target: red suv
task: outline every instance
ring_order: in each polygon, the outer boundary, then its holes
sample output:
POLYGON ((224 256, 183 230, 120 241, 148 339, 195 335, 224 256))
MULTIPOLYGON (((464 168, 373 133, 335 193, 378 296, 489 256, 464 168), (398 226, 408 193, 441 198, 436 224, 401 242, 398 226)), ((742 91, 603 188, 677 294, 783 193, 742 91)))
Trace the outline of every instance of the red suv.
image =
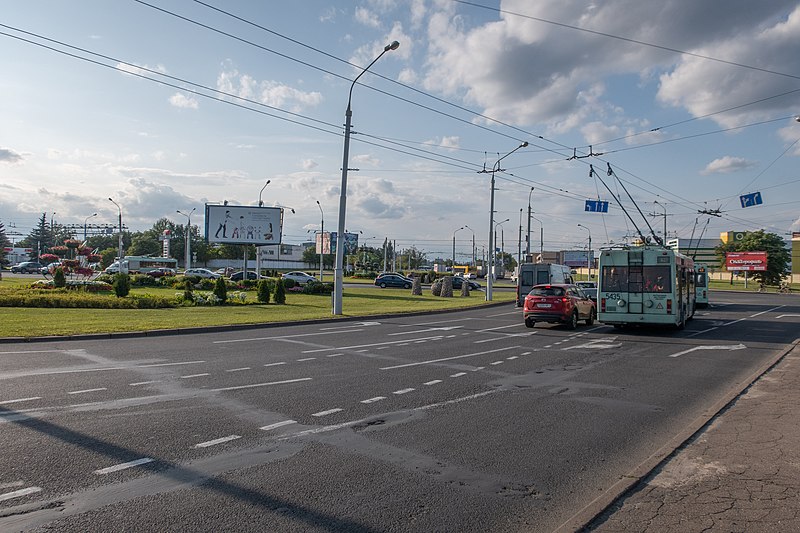
POLYGON ((569 329, 576 329, 579 320, 585 320, 587 325, 592 325, 596 317, 596 303, 591 299, 576 285, 568 284, 542 284, 534 286, 525 298, 523 312, 525 325, 532 329, 537 321, 566 324, 569 329))

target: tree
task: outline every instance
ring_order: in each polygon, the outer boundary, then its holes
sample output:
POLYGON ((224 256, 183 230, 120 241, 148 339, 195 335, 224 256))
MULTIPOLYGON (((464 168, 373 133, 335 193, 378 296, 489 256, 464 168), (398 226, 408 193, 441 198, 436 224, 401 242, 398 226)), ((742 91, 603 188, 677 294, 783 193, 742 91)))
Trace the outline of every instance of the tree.
POLYGON ((767 271, 755 271, 751 273, 754 279, 765 284, 777 285, 781 282, 790 260, 790 251, 786 248, 783 238, 773 233, 765 233, 764 230, 746 233, 742 240, 720 245, 715 250, 723 265, 726 252, 767 252, 767 271))
POLYGON ((5 257, 5 248, 9 248, 12 247, 12 243, 6 234, 4 225, 0 220, 0 265, 4 265, 9 264, 5 257))
POLYGON ((36 251, 34 255, 36 260, 38 260, 39 255, 49 249, 49 247, 54 245, 53 238, 53 233, 47 220, 47 213, 43 212, 38 223, 25 238, 18 242, 18 246, 22 247, 31 248, 36 251))

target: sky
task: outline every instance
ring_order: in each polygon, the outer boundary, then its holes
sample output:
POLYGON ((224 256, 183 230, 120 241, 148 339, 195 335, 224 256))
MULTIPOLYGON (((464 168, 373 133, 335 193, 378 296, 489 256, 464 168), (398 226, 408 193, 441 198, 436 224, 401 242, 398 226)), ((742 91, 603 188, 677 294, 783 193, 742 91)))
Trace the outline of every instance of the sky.
POLYGON ((473 234, 479 252, 487 246, 491 226, 497 231, 497 247, 515 255, 524 245, 531 205, 531 248, 551 250, 578 249, 631 241, 638 231, 662 233, 666 217, 668 238, 715 238, 723 231, 765 230, 784 236, 800 227, 800 2, 778 0, 663 0, 659 2, 555 0, 383 0, 275 2, 197 0, 33 0, 4 3, 0 26, 0 220, 16 240, 29 233, 44 213, 59 224, 116 224, 120 205, 125 226, 134 231, 148 229, 162 216, 182 225, 193 208, 192 223, 202 227, 205 204, 254 205, 285 206, 283 243, 307 242, 324 221, 326 232, 337 228, 342 180, 345 110, 351 93, 352 128, 344 226, 371 247, 392 239, 400 250, 414 246, 431 257, 451 258, 454 237, 458 263, 471 255, 473 234), (585 211, 586 199, 610 202, 606 214, 585 211), (763 204, 742 208, 739 195, 760 192, 763 204), (353 86, 353 80, 395 39, 401 46, 383 54, 353 86), (493 218, 490 207, 492 168, 496 185, 493 218))

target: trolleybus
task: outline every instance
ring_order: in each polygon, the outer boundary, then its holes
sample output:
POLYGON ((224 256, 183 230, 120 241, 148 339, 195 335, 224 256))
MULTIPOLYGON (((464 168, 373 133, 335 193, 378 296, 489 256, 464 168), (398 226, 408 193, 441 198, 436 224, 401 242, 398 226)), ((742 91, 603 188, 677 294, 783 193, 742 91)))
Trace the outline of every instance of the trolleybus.
POLYGON ((695 263, 695 268, 696 306, 699 308, 705 308, 709 305, 708 290, 708 276, 707 265, 700 263, 695 263))
POLYGON ((694 316, 696 295, 694 262, 691 258, 667 248, 645 245, 639 247, 602 249, 599 259, 598 320, 618 328, 627 325, 661 325, 683 328, 688 320, 694 316))

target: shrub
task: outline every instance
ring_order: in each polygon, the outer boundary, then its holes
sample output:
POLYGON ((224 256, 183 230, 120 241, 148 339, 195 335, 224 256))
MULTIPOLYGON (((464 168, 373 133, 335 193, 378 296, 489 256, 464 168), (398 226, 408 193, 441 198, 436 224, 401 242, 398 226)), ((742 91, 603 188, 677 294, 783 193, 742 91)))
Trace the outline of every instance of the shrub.
POLYGON ((135 274, 131 276, 131 286, 141 287, 146 286, 156 286, 157 283, 155 278, 146 274, 135 274))
POLYGON ((188 279, 184 281, 184 287, 183 300, 189 302, 194 302, 193 291, 193 283, 188 279))
POLYGON ((130 292, 131 285, 130 280, 130 275, 122 273, 117 273, 114 277, 112 285, 116 295, 119 298, 126 297, 130 292))
POLYGON ((298 285, 297 283, 294 279, 288 278, 281 278, 285 289, 291 289, 298 285))
POLYGON ((213 291, 214 296, 219 300, 219 304, 222 305, 226 303, 227 299, 227 288, 226 279, 219 277, 221 278, 217 278, 213 291))
POLYGON ((58 267, 55 271, 53 275, 53 283, 56 288, 62 288, 66 287, 66 277, 62 268, 58 267))
POLYGON ((309 282, 304 285, 302 289, 302 294, 331 294, 334 289, 334 284, 329 282, 328 283, 318 282, 309 282))
POLYGON ((109 298, 108 296, 92 294, 81 291, 73 291, 65 289, 35 290, 26 291, 0 292, 0 306, 5 307, 61 308, 129 309, 150 309, 175 307, 175 302, 167 298, 151 296, 132 296, 128 298, 109 298))
POLYGON ((286 299, 286 295, 284 286, 282 279, 276 280, 276 286, 273 301, 277 304, 285 304, 286 299))
POLYGON ((257 294, 257 298, 259 302, 264 303, 269 303, 271 293, 269 280, 263 279, 258 281, 257 294))

